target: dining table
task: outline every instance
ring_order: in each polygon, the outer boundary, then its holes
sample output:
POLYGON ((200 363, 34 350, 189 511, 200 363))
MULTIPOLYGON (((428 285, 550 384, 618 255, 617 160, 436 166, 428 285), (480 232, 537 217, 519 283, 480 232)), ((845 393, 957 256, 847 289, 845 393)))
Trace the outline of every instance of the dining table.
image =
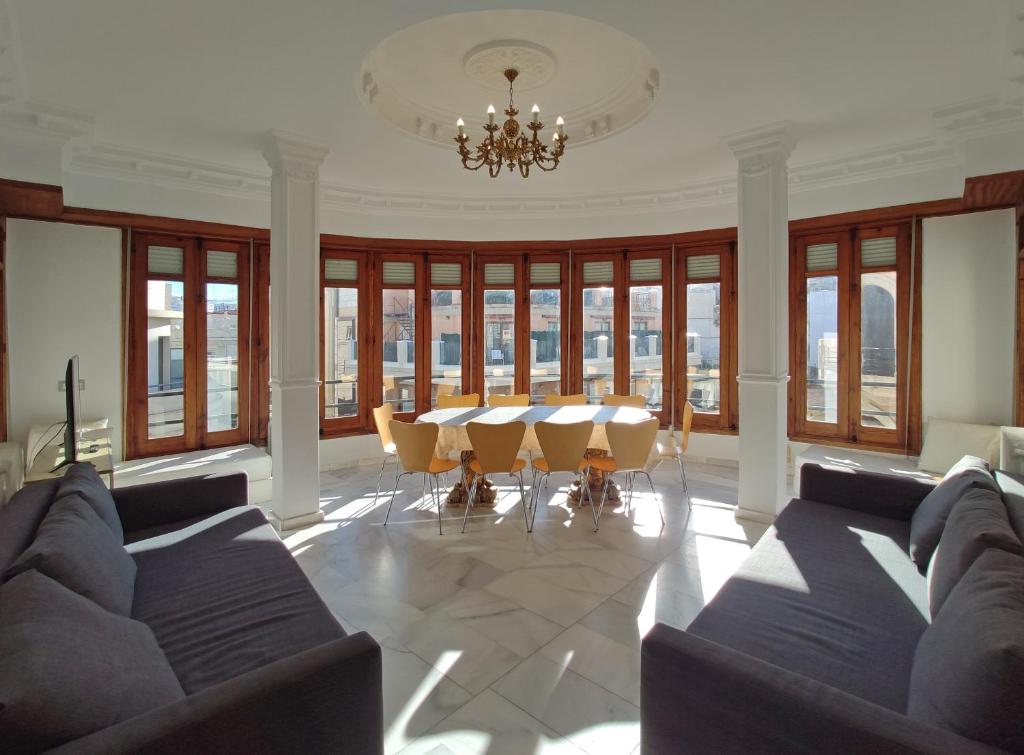
MULTIPOLYGON (((468 437, 467 426, 470 422, 501 424, 516 421, 524 421, 526 428, 520 450, 532 453, 541 451, 534 427, 538 422, 573 423, 590 420, 595 424, 587 448, 595 453, 603 453, 609 450, 605 426, 610 422, 637 423, 653 417, 649 411, 633 407, 594 405, 560 406, 536 405, 517 407, 477 407, 436 409, 418 416, 415 421, 419 423, 433 423, 438 426, 437 455, 445 458, 459 453, 465 466, 472 455, 472 445, 468 437)), ((448 505, 463 506, 466 492, 461 481, 454 485, 447 498, 448 505)), ((489 484, 479 487, 476 503, 493 506, 494 492, 489 484)), ((589 485, 593 495, 599 495, 603 485, 603 475, 596 470, 591 470, 589 485)), ((569 497, 573 503, 583 502, 575 485, 570 488, 569 497)), ((616 486, 610 485, 607 498, 612 501, 617 500, 619 491, 616 486)))

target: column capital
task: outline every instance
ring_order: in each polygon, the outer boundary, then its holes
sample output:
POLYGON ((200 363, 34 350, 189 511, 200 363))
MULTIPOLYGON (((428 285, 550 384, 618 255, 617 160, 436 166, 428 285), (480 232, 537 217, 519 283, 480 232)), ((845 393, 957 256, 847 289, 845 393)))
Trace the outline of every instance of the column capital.
POLYGON ((319 168, 329 151, 328 147, 311 142, 301 136, 272 129, 268 133, 262 154, 274 172, 280 171, 294 178, 312 180, 317 179, 319 168))
POLYGON ((791 123, 783 121, 727 134, 723 139, 741 164, 752 161, 757 162, 779 158, 787 160, 795 144, 791 123))

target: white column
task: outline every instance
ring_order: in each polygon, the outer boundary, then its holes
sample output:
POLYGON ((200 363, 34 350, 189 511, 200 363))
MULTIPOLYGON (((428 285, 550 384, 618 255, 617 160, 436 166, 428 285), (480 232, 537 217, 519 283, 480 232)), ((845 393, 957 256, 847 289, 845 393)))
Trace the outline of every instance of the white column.
POLYGON ((319 169, 328 149, 288 134, 271 131, 264 155, 273 170, 271 188, 271 389, 272 400, 271 443, 273 478, 272 522, 282 531, 321 521, 319 477, 319 343, 320 333, 319 282, 319 169))
POLYGON ((788 203, 787 160, 794 144, 787 123, 778 123, 730 135, 725 139, 739 162, 738 179, 739 408, 739 506, 736 517, 770 524, 786 502, 787 453, 788 313, 788 203))

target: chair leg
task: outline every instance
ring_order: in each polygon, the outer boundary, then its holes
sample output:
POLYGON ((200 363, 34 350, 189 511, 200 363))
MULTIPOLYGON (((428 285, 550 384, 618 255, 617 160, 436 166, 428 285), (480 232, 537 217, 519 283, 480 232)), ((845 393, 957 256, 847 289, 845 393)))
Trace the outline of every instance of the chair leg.
POLYGON ((528 531, 532 532, 535 522, 537 511, 539 507, 540 497, 540 482, 546 483, 546 479, 549 474, 549 472, 541 476, 539 482, 535 473, 533 484, 531 486, 531 517, 528 531))
POLYGON ((389 457, 389 454, 385 454, 379 471, 376 489, 374 499, 374 507, 375 507, 379 496, 382 479, 383 474, 385 466, 389 457))
POLYGON ((523 483, 522 473, 521 471, 517 474, 524 517, 524 522, 526 526, 527 533, 530 533, 532 530, 529 519, 528 506, 523 483))
POLYGON ((443 535, 441 507, 440 485, 440 481, 437 475, 433 475, 431 487, 435 502, 438 516, 439 535, 443 535))
POLYGON ((468 518, 468 515, 472 505, 478 486, 481 475, 476 475, 472 488, 469 492, 465 507, 464 518, 461 532, 464 534, 468 518))
POLYGON ((663 529, 665 525, 665 521, 662 504, 659 500, 651 477, 648 472, 644 471, 643 473, 647 478, 658 509, 662 524, 663 529))
POLYGON ((680 454, 677 458, 679 467, 685 496, 687 501, 688 507, 692 509, 692 502, 689 494, 684 462, 682 457, 680 454))
POLYGON ((592 498, 591 499, 591 505, 594 522, 594 532, 597 532, 599 527, 599 521, 603 511, 607 497, 607 493, 613 476, 611 472, 605 472, 605 480, 600 503, 600 507, 595 513, 592 498))
POLYGON ((399 482, 404 473, 403 474, 398 467, 396 473, 395 486, 393 490, 384 522, 384 526, 386 526, 394 501, 396 495, 399 482))

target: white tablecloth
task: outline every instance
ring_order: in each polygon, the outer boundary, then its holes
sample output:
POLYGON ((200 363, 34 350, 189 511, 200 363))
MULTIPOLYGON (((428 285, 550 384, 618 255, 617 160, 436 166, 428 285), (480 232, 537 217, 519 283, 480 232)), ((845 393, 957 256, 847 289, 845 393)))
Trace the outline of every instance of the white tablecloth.
POLYGON ((595 425, 588 448, 609 450, 604 425, 611 421, 636 423, 652 417, 648 411, 630 407, 614 407, 598 405, 558 407, 548 406, 438 409, 419 416, 417 422, 438 424, 439 428, 437 447, 437 455, 446 456, 454 452, 472 449, 465 426, 470 422, 499 424, 514 421, 524 421, 527 427, 522 446, 524 450, 537 451, 539 447, 533 425, 539 421, 569 423, 591 420, 595 425))

